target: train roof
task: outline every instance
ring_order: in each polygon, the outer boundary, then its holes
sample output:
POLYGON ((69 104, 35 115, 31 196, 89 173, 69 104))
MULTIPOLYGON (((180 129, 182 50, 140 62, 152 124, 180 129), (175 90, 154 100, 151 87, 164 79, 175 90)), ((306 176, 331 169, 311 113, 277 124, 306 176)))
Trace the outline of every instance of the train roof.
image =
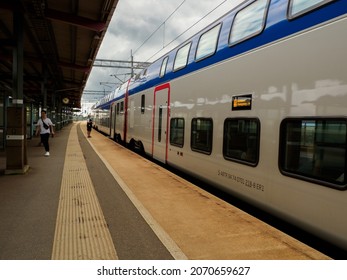
POLYGON ((248 0, 243 2, 216 20, 188 39, 159 58, 150 65, 121 86, 119 92, 111 98, 112 92, 108 97, 103 99, 96 107, 103 108, 108 108, 115 101, 124 97, 127 86, 129 95, 169 81, 179 77, 248 52, 256 49, 267 44, 273 43, 286 37, 312 27, 346 14, 347 12, 347 0, 336 1, 332 0, 315 1, 314 6, 308 7, 308 1, 297 1, 301 7, 293 8, 293 0, 279 0, 275 1, 263 0, 248 0), (201 58, 197 58, 196 54, 202 37, 214 28, 219 28, 214 51, 201 58), (181 49, 189 45, 189 49, 184 66, 176 70, 174 64, 181 49), (235 41, 231 40, 233 30, 235 26, 241 29, 247 36, 237 35, 241 37, 235 41), (249 27, 257 21, 251 18, 259 18, 259 29, 254 32, 249 27), (162 63, 168 57, 164 75, 161 76, 161 71, 162 63), (242 20, 246 21, 252 19, 247 22, 248 26, 242 24, 242 20))

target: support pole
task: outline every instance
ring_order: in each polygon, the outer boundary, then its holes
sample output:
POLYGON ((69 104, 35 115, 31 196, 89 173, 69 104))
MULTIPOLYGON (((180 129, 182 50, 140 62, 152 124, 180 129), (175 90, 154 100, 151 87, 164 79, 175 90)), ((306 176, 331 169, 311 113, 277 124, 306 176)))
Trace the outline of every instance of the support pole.
POLYGON ((12 102, 7 109, 7 120, 6 143, 6 167, 5 174, 24 174, 28 169, 26 137, 26 131, 25 110, 23 88, 23 43, 24 35, 23 14, 19 10, 14 10, 13 15, 13 22, 14 34, 16 45, 13 51, 13 83, 12 102))
POLYGON ((43 81, 41 83, 41 91, 43 98, 43 109, 47 110, 48 109, 47 106, 47 69, 45 65, 43 63, 42 68, 43 81))

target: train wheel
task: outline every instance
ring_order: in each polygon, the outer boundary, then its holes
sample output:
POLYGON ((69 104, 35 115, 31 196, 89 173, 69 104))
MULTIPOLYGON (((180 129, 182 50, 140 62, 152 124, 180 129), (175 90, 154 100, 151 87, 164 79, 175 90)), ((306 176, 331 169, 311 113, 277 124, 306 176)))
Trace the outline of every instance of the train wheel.
POLYGON ((128 145, 127 145, 130 150, 134 151, 136 146, 135 140, 133 139, 131 139, 128 145))
POLYGON ((120 136, 118 133, 115 137, 115 141, 118 143, 122 143, 120 142, 122 141, 120 136))
POLYGON ((143 142, 139 142, 139 146, 138 144, 139 148, 139 154, 144 155, 145 155, 145 152, 144 147, 142 143, 143 142))

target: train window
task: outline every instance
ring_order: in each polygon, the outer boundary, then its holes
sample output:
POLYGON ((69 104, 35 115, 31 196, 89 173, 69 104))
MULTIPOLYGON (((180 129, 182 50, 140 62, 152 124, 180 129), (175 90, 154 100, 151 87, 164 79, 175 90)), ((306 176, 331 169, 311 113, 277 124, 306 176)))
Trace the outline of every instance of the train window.
POLYGON ((164 76, 166 71, 168 61, 168 57, 167 57, 165 58, 164 58, 161 66, 160 73, 159 78, 160 76, 160 78, 164 76))
POLYGON ((191 43, 189 43, 184 46, 180 48, 177 52, 174 63, 174 71, 177 71, 183 68, 187 65, 188 59, 191 43))
POLYGON ((120 113, 124 113, 124 102, 123 100, 120 104, 120 113))
POLYGON ((238 12, 235 17, 232 25, 229 40, 229 44, 233 45, 250 38, 262 32, 265 25, 268 4, 269 0, 259 0, 254 2, 238 12))
POLYGON ((119 115, 120 111, 120 103, 117 103, 116 107, 117 105, 116 110, 116 114, 119 115))
POLYGON ((289 0, 288 13, 288 18, 292 19, 310 11, 316 8, 329 2, 331 2, 334 0, 291 0, 290 2, 289 0))
POLYGON ((235 118, 225 119, 224 126, 223 149, 223 155, 225 159, 235 161, 249 165, 256 166, 259 160, 259 153, 260 131, 260 123, 258 119, 250 118, 241 118, 233 119, 235 118))
POLYGON ((194 151, 201 152, 207 154, 211 154, 212 150, 212 145, 213 127, 213 123, 212 119, 208 118, 195 118, 192 120, 191 139, 191 149, 194 151))
POLYGON ((185 125, 184 118, 171 118, 170 123, 170 144, 175 146, 182 147, 183 147, 184 143, 184 131, 185 125))
POLYGON ((141 96, 141 114, 144 114, 145 112, 145 96, 143 93, 141 96))
POLYGON ((196 53, 196 60, 201 60, 212 55, 216 52, 217 45, 221 24, 219 24, 205 33, 201 36, 199 41, 196 53))
POLYGON ((162 131, 162 127, 163 113, 163 109, 161 105, 159 108, 159 114, 158 129, 158 142, 161 142, 162 131))
POLYGON ((347 119, 286 119, 281 123, 280 158, 280 170, 285 175, 291 176, 340 189, 346 188, 347 180, 345 176, 346 168, 347 119))

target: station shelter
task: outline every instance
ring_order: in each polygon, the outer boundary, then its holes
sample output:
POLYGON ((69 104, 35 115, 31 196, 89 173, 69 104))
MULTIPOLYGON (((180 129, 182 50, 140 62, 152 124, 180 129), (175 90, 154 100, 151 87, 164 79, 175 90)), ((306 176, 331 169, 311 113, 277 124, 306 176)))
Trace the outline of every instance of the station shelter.
POLYGON ((31 138, 35 132, 35 125, 39 118, 41 110, 46 110, 49 117, 55 125, 55 130, 59 130, 72 121, 73 108, 80 108, 81 97, 95 59, 119 0, 99 0, 87 1, 65 0, 58 1, 52 0, 5 0, 0 2, 0 153, 6 157, 6 173, 25 173, 30 165, 26 153, 26 140, 31 138))

